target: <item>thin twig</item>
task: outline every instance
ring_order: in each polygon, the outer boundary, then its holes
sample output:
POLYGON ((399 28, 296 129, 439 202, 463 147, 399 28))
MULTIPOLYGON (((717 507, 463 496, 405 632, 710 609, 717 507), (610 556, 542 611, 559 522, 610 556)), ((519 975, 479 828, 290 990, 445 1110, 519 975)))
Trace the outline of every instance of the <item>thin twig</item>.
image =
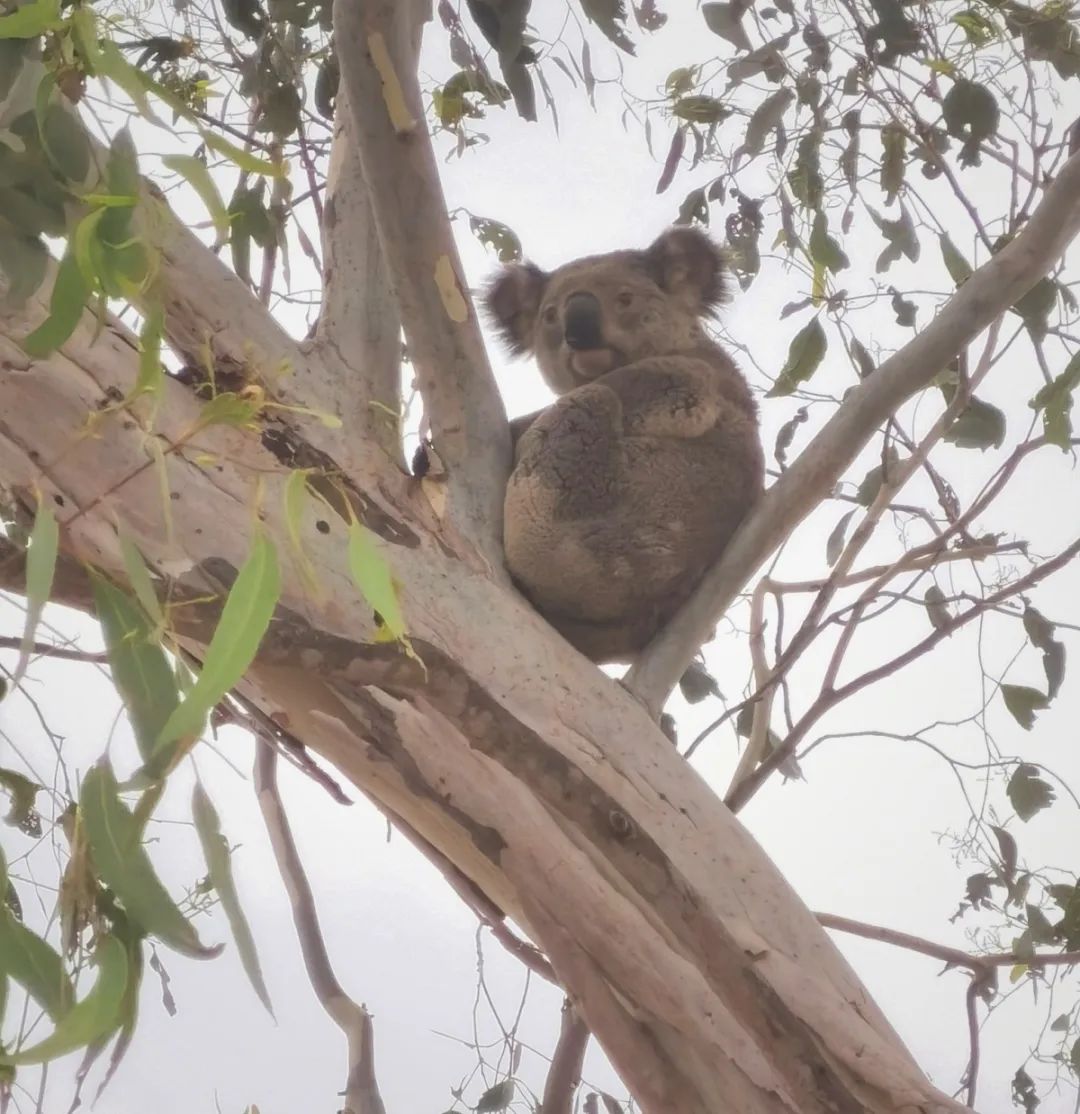
POLYGON ((260 743, 256 748, 254 779, 259 803, 275 857, 288 894, 308 978, 321 1005, 343 1032, 348 1043, 348 1067, 343 1114, 386 1114, 374 1072, 372 1019, 367 1009, 350 998, 337 979, 329 959, 319 923, 313 894, 295 844, 276 781, 276 752, 269 746, 260 743))

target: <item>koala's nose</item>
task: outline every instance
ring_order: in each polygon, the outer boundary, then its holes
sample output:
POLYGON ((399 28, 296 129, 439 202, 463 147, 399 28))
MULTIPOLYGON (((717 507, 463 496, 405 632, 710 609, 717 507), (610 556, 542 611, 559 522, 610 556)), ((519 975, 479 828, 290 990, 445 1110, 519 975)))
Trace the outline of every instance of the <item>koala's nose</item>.
POLYGON ((574 350, 589 350, 603 347, 601 324, 601 307, 598 299, 590 293, 574 293, 568 298, 564 310, 564 333, 567 344, 574 350))

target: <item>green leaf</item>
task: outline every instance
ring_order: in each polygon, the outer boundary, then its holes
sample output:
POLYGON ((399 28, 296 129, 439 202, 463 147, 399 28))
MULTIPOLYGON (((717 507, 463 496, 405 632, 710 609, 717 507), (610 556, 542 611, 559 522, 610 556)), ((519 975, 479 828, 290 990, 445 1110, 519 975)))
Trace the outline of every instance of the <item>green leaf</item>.
POLYGON ((0 1052, 0 1064, 20 1065, 42 1063, 56 1059, 70 1052, 104 1039, 116 1028, 127 982, 127 955, 123 944, 116 936, 100 936, 95 956, 99 976, 87 997, 73 1006, 59 1023, 53 1033, 34 1046, 12 1054, 0 1052))
POLYGON ((18 661, 9 682, 14 686, 24 676, 32 653, 36 630, 43 610, 51 593, 58 551, 59 535, 58 526, 50 505, 45 500, 45 495, 40 495, 26 556, 26 611, 18 661))
POLYGON ((104 208, 98 208, 90 211, 78 222, 70 239, 70 247, 87 288, 92 290, 96 288, 102 273, 102 251, 98 234, 98 226, 108 210, 104 208))
POLYGON ((80 795, 79 811, 87 836, 94 865, 99 875, 121 901, 133 925, 143 932, 154 935, 166 944, 183 954, 198 958, 209 958, 219 953, 222 947, 208 948, 202 945, 194 928, 177 907, 156 874, 142 843, 143 826, 119 797, 115 777, 109 764, 103 760, 89 770, 84 779, 80 795))
POLYGON ((73 249, 70 245, 59 265, 51 294, 49 315, 37 328, 22 341, 22 346, 30 357, 40 358, 49 354, 59 347, 71 336, 78 324, 91 291, 77 263, 73 249))
POLYGON ((924 602, 930 622, 935 630, 946 629, 951 621, 951 617, 943 591, 936 585, 931 585, 924 594, 924 602))
POLYGON ((281 177, 286 172, 283 164, 262 159, 240 148, 207 129, 199 128, 200 134, 205 144, 212 150, 226 158, 240 169, 252 174, 274 177, 281 177))
POLYGON ((621 0, 581 0, 581 8, 589 20, 593 23, 620 49, 632 55, 636 52, 633 45, 622 23, 626 18, 625 8, 621 0))
POLYGON ((945 266, 954 283, 959 286, 971 276, 972 268, 964 256, 954 244, 946 232, 939 235, 939 245, 945 266))
POLYGON ((227 918, 245 971, 255 991, 272 1017, 273 1011, 250 927, 240 903, 233 875, 230 850, 221 830, 218 814, 202 785, 197 782, 193 794, 192 806, 194 823, 203 849, 211 882, 219 897, 227 918))
POLYGON ((787 111, 795 98, 794 92, 786 88, 782 88, 769 95, 754 111, 746 125, 743 142, 735 156, 743 153, 754 155, 759 154, 763 149, 768 135, 780 126, 787 111))
POLYGON ((403 642, 407 636, 405 622, 389 565, 375 544, 374 535, 355 519, 350 525, 348 539, 348 559, 350 571, 354 581, 366 601, 376 613, 378 620, 390 637, 403 642))
POLYGON ((906 135, 901 125, 889 122, 881 131, 883 150, 880 178, 881 187, 886 196, 886 204, 891 204, 896 197, 903 183, 906 160, 906 135))
POLYGON ((159 734, 158 747, 163 748, 172 743, 198 737, 202 733, 208 711, 239 682, 253 660, 275 610, 281 591, 280 573, 273 543, 260 531, 254 537, 251 551, 230 590, 213 637, 204 657, 202 669, 195 684, 169 718, 159 734))
POLYGON ((964 166, 980 164, 979 148, 983 142, 997 133, 1000 119, 1000 112, 996 98, 989 88, 967 79, 958 79, 942 100, 943 116, 949 135, 964 140, 959 156, 960 165, 964 166))
POLYGON ((890 287, 891 305, 895 315, 897 324, 903 327, 915 328, 917 309, 915 303, 905 298, 894 288, 890 287))
POLYGON ((8 282, 2 304, 11 309, 20 309, 44 282, 49 258, 49 254, 43 242, 35 235, 27 235, 0 225, 0 269, 8 282))
POLYGON ((798 145, 794 169, 786 176, 794 197, 807 209, 816 210, 820 208, 824 197, 824 183, 820 170, 820 149, 822 132, 820 128, 814 127, 801 138, 798 145))
POLYGON ((875 501, 886 479, 894 476, 900 463, 899 453, 891 446, 885 452, 883 462, 870 469, 861 482, 856 492, 856 500, 860 505, 868 507, 875 501))
POLYGON ((899 221, 883 217, 868 204, 867 208, 872 218, 882 232, 888 242, 886 247, 877 260, 876 269, 878 273, 886 270, 903 255, 913 262, 918 260, 920 255, 920 246, 914 224, 906 207, 900 202, 901 216, 899 221))
POLYGON ((827 338, 819 318, 815 317, 801 329, 791 341, 786 362, 773 386, 767 393, 767 397, 776 397, 790 394, 802 383, 811 378, 821 363, 827 349, 827 338))
POLYGON ((875 369, 875 365, 868 351, 858 338, 852 337, 850 344, 850 354, 857 367, 860 377, 865 378, 872 374, 875 369))
POLYGON ((44 940, 32 932, 15 918, 9 909, 0 906, 0 970, 21 985, 54 1022, 59 1021, 71 1007, 74 997, 74 991, 59 954, 44 940))
POLYGON ((671 110, 674 117, 694 123, 713 124, 721 122, 732 114, 734 110, 715 97, 704 95, 692 95, 680 98, 673 105, 671 110))
POLYGON ((984 451, 989 448, 999 448, 1003 442, 1006 434, 1006 418, 1004 412, 992 405, 973 397, 944 434, 944 440, 961 448, 976 448, 984 451))
POLYGON ((139 370, 136 382, 132 390, 133 398, 147 393, 155 398, 159 398, 164 387, 165 377, 161 357, 161 349, 164 330, 164 311, 159 303, 148 308, 139 337, 139 370))
POLYGON ((1055 801, 1055 792, 1049 784, 1038 776, 1038 767, 1021 762, 1011 776, 1007 788, 1007 795, 1018 817, 1025 822, 1044 809, 1049 807, 1055 801))
POLYGON ((1049 1026, 1050 1031, 1055 1032, 1068 1032, 1071 1026, 1071 1015, 1067 1013, 1058 1016, 1049 1026))
POLYGON ((849 188, 853 194, 857 193, 860 144, 860 111, 854 108, 845 113, 842 119, 843 126, 850 138, 840 157, 839 164, 842 173, 849 188))
POLYGON ((988 45, 1000 36, 996 25, 975 8, 969 8, 964 11, 953 16, 952 21, 962 28, 970 44, 976 48, 988 45))
POLYGON ((815 214, 809 242, 809 252, 814 263, 825 267, 834 274, 848 267, 849 260, 837 241, 828 233, 828 218, 823 210, 818 210, 815 214))
POLYGON ((5 99, 19 77, 32 51, 36 51, 36 44, 17 38, 0 38, 0 100, 5 99))
POLYGON ((1073 431, 1070 416, 1074 392, 1080 384, 1080 351, 1071 358, 1064 371, 1049 384, 1043 386, 1029 404, 1036 411, 1043 411, 1044 434, 1049 442, 1069 451, 1073 431))
POLYGON ((469 221, 470 229, 480 242, 496 251, 499 261, 505 263, 520 260, 522 256, 522 248, 519 238, 510 227, 503 223, 489 218, 470 216, 469 221))
POLYGON ((98 40, 97 20, 95 12, 88 5, 74 8, 70 17, 72 39, 88 73, 92 76, 97 74, 100 63, 101 53, 98 40))
POLYGON ((67 182, 79 185, 86 180, 91 164, 89 140, 78 119, 58 101, 54 101, 45 108, 41 123, 41 140, 49 159, 67 182))
POLYGON ((1030 731, 1034 725, 1036 713, 1048 707, 1049 700, 1043 693, 1033 687, 1003 684, 1000 687, 1006 706, 1013 717, 1024 729, 1030 731))
POLYGON ((164 616, 158 600, 150 572, 140 552, 126 531, 122 527, 119 531, 119 538, 124 565, 130 586, 143 609, 156 626, 163 626, 164 616))
POLYGON ((217 425, 231 426, 237 428, 253 427, 262 405, 255 397, 243 397, 233 392, 221 392, 205 403, 200 412, 198 424, 199 429, 217 425))
POLYGON ((41 834, 41 819, 36 807, 36 797, 41 786, 24 775, 14 770, 0 767, 0 786, 9 794, 11 802, 10 810, 4 818, 4 822, 35 838, 39 838, 41 834))
POLYGON ((1047 699, 1051 700, 1059 693, 1064 676, 1066 653, 1065 644, 1054 638, 1055 625, 1048 620, 1036 609, 1028 603, 1023 614, 1023 625, 1029 639, 1034 646, 1043 651, 1043 663, 1048 685, 1047 699))
POLYGON ((1059 285, 1054 280, 1047 278, 1042 278, 1020 299, 1011 307, 1014 312, 1018 313, 1033 336, 1040 339, 1046 335, 1049 325, 1049 318, 1056 308, 1059 285))
POLYGON ((162 161, 165 166, 182 176, 195 191, 207 209, 217 233, 222 239, 227 235, 229 226, 229 214, 218 189, 204 161, 192 155, 173 154, 162 157, 162 161))
POLYGON ((747 6, 743 1, 733 3, 706 3, 702 5, 701 10, 707 26, 713 32, 730 43, 738 50, 750 51, 752 44, 741 22, 747 6))
POLYGON ((493 1114, 507 1109, 513 1100, 515 1088, 515 1083, 512 1078, 508 1078, 491 1087, 482 1094, 475 1108, 477 1114, 493 1114))
POLYGON ((143 610, 132 600, 101 575, 92 572, 91 581, 97 615, 104 634, 113 681, 128 713, 143 763, 150 764, 156 753, 158 737, 180 702, 173 669, 160 643, 155 629, 143 610))
POLYGON ((830 533, 826 546, 826 556, 827 564, 831 567, 835 564, 844 548, 847 527, 856 512, 853 508, 844 514, 830 533))
POLYGON ((739 85, 760 74, 773 84, 781 82, 788 71, 783 55, 789 44, 793 33, 789 31, 729 63, 727 69, 728 88, 739 85))
POLYGON ((11 14, 0 17, 0 39, 33 39, 47 31, 59 29, 62 25, 60 0, 33 0, 23 4, 11 14))

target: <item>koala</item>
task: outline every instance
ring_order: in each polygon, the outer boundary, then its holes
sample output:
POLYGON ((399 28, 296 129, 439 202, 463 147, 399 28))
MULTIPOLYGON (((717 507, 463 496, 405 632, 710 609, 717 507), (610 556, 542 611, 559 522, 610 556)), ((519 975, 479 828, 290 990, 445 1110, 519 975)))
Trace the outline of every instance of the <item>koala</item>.
POLYGON ((547 273, 529 263, 503 267, 485 292, 485 307, 504 341, 515 354, 534 354, 545 381, 559 397, 549 408, 512 423, 516 458, 504 501, 504 545, 510 574, 539 612, 579 650, 596 662, 629 661, 673 615, 718 556, 763 489, 764 469, 756 406, 746 381, 726 352, 706 336, 701 321, 714 313, 725 297, 724 256, 703 232, 673 227, 643 251, 626 250, 579 259, 547 273))

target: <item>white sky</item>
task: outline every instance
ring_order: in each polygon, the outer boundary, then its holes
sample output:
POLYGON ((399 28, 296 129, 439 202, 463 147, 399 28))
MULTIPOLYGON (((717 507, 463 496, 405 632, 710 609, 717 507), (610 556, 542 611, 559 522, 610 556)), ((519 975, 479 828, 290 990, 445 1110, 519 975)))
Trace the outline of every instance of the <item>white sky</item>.
MULTIPOLYGON (((920 726, 969 717, 979 702, 974 629, 956 635, 940 653, 853 701, 827 720, 823 729, 858 734, 823 745, 805 764, 806 783, 772 784, 745 809, 743 819, 811 907, 890 926, 961 947, 973 919, 948 924, 973 865, 956 863, 940 832, 962 829, 967 814, 957 783, 939 758, 912 743, 869 737, 867 730, 906 733, 920 726)), ((248 782, 251 743, 234 730, 223 735, 220 749, 245 775, 241 779, 205 748, 198 759, 230 840, 241 847, 233 859, 277 1014, 276 1026, 261 1010, 230 950, 220 960, 199 964, 162 951, 180 1012, 166 1016, 153 972, 147 972, 136 1044, 96 1109, 106 1114, 222 1112, 237 1114, 252 1102, 265 1114, 335 1110, 334 1097, 343 1075, 344 1042, 315 1001, 301 967, 288 910, 248 782)), ((452 1106, 449 1090, 470 1073, 476 1057, 454 1040, 472 1040, 476 975, 475 922, 432 869, 362 801, 347 810, 282 766, 286 799, 319 902, 331 955, 347 988, 375 1012, 379 1080, 390 1113, 439 1112, 452 1106)), ((580 254, 646 244, 670 222, 684 193, 712 177, 716 170, 682 171, 668 194, 655 196, 659 165, 647 156, 638 126, 620 129, 614 91, 601 91, 596 115, 552 68, 562 130, 558 139, 545 113, 533 127, 496 111, 482 124, 494 142, 442 165, 449 204, 509 223, 537 263, 550 267, 580 254)), ((955 1088, 966 1061, 965 978, 919 956, 840 936, 839 943, 925 1069, 946 1091, 955 1088)), ((132 754, 126 728, 114 726, 118 699, 104 674, 84 665, 50 662, 35 666, 29 686, 62 742, 68 771, 81 774, 108 746, 120 757, 132 754)), ((1036 538, 1047 556, 1076 530, 1076 480, 1069 458, 1039 454, 983 526, 1036 538)), ((775 375, 805 314, 778 321, 778 306, 804 296, 806 282, 774 265, 725 314, 732 337, 775 375)), ((1066 690, 1026 737, 995 698, 987 724, 1005 753, 1026 752, 1078 784, 1076 687, 1067 673, 1066 690)), ((1045 1003, 1025 988, 983 1036, 980 1111, 1010 1110, 1008 1085, 1045 1003)), ((726 54, 728 46, 702 30, 699 14, 686 5, 662 37, 642 41, 636 89, 649 92, 673 67, 726 54)), ((1025 826, 1012 825, 1027 863, 1069 862, 1080 831, 1076 807, 1064 800, 1025 826)), ((48 744, 27 702, 13 699, 0 706, 0 764, 9 764, 7 740, 46 779, 54 768, 48 744)), ((162 822, 150 853, 176 895, 203 873, 194 831, 162 822)), ((825 538, 846 507, 831 502, 804 525, 782 560, 781 575, 798 580, 825 573, 825 538)), ((980 394, 1006 410, 1017 431, 1026 427, 1035 380, 1022 357, 1006 362, 980 394)), ((534 979, 521 1029, 523 1040, 548 1054, 558 1027, 559 995, 534 979)), ((746 678, 745 637, 724 624, 708 658, 726 696, 737 700, 746 678)), ((524 975, 489 939, 484 948, 488 984, 508 1025, 515 1015, 524 975)), ((532 410, 548 397, 532 365, 508 362, 492 352, 511 412, 532 410)), ((980 484, 1004 455, 943 448, 939 463, 964 496, 980 484)), ((913 610, 892 619, 886 646, 870 640, 855 660, 873 661, 927 632, 926 616, 913 610)), ((736 757, 730 734, 722 734, 699 751, 699 769, 722 792, 736 757)), ((999 673, 1024 643, 1016 623, 995 627, 982 648, 988 672, 999 673)), ((1080 588, 1075 568, 1033 598, 1046 615, 1066 618, 1080 588)), ((985 760, 980 732, 964 724, 933 736, 965 762, 985 760)), ((901 287, 942 287, 931 239, 921 269, 896 267, 886 278, 901 287)), ((461 221, 457 226, 467 275, 477 286, 495 264, 461 221)), ((780 398, 763 402, 763 435, 769 460, 775 433, 802 402, 780 398)), ((53 1070, 45 1110, 66 1110, 76 1056, 53 1070)), ((190 774, 179 774, 171 784, 161 815, 181 822, 189 812, 190 774)), ((683 709, 676 698, 683 743, 720 711, 714 704, 683 709)), ((830 391, 851 382, 845 362, 830 355, 820 377, 830 391)), ((87 649, 100 645, 92 624, 58 611, 51 618, 67 632, 84 630, 87 649)), ((894 528, 885 522, 863 558, 868 564, 891 552, 894 528)), ((857 327, 889 346, 898 334, 874 325, 891 319, 870 310, 857 327)), ((1042 684, 1037 656, 1027 651, 1009 680, 1042 684)), ((25 851, 26 839, 6 827, 0 833, 9 860, 25 851)), ((0 631, 13 634, 22 627, 18 608, 0 605, 0 631)), ((222 917, 198 923, 207 942, 228 938, 222 917)), ((1045 1114, 1073 1109, 1074 1096, 1066 1092, 1044 1099, 1045 1114)), ((541 1061, 525 1053, 521 1073, 536 1085, 542 1081, 541 1061)), ((594 1051, 586 1076, 616 1088, 594 1051)), ((312 284, 299 251, 292 253, 295 287, 312 284)), ((793 457, 824 414, 816 409, 797 435, 793 457)), ((32 860, 37 878, 50 882, 48 847, 32 860)), ((19 886, 31 922, 41 926, 30 885, 19 886)), ((849 288, 867 289, 866 260, 856 262, 849 288)), ((599 76, 611 71, 611 56, 597 47, 592 59, 599 76)), ((441 47, 427 62, 430 73, 447 73, 441 47)), ((874 462, 875 448, 850 473, 856 483, 874 462)), ((658 122, 653 139, 661 158, 669 135, 658 122)), ((1076 979, 1071 978, 1055 1015, 1071 1005, 1076 979)), ((499 1033, 481 1007, 485 1040, 499 1033)), ((149 131, 146 151, 160 147, 162 133, 149 131)), ((928 407, 918 412, 921 429, 937 415, 928 407)), ((999 785, 991 797, 1008 814, 999 785)), ((747 367, 756 388, 769 384, 747 367)))

